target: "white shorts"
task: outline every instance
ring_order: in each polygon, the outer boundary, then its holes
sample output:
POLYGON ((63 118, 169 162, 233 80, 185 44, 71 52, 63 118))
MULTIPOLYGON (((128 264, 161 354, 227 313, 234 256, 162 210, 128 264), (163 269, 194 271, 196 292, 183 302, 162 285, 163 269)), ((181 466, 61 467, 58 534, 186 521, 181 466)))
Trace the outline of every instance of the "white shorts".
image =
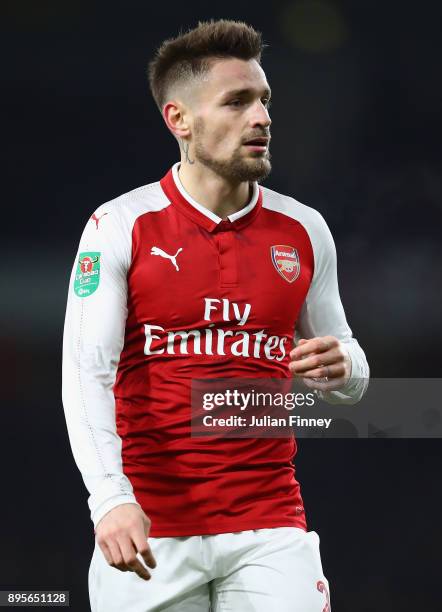
POLYGON ((323 574, 319 548, 319 537, 315 531, 306 532, 297 527, 278 527, 212 535, 181 537, 150 537, 149 543, 158 566, 150 571, 153 577, 147 582, 131 571, 123 572, 110 566, 96 542, 89 570, 89 593, 92 612, 326 612, 330 612, 329 585, 323 574))

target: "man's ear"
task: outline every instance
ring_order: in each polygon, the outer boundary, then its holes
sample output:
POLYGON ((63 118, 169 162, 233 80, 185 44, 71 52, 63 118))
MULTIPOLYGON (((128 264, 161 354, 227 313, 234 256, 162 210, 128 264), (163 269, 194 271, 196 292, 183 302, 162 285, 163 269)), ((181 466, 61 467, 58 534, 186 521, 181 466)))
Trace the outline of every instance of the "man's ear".
POLYGON ((167 126, 174 135, 178 138, 185 138, 191 135, 188 112, 186 108, 182 102, 174 100, 167 102, 163 108, 162 114, 167 126))

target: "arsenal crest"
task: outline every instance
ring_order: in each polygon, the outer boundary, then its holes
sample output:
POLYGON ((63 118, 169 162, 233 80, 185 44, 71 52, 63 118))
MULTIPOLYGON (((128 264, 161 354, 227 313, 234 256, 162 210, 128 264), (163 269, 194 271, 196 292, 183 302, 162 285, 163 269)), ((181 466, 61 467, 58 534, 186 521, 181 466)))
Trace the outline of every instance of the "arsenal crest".
POLYGON ((292 283, 299 277, 300 271, 300 262, 298 252, 294 247, 286 245, 275 245, 270 247, 272 263, 278 272, 287 282, 292 283))

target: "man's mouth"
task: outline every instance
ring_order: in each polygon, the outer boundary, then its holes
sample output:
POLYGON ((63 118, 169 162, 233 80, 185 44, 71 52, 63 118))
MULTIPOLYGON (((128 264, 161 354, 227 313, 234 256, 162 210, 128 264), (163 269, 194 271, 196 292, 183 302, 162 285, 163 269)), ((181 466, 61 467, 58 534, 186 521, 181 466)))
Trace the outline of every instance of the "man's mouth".
POLYGON ((268 146, 269 141, 269 137, 257 137, 248 140, 244 142, 244 146, 245 146, 251 150, 256 151, 266 151, 268 146))

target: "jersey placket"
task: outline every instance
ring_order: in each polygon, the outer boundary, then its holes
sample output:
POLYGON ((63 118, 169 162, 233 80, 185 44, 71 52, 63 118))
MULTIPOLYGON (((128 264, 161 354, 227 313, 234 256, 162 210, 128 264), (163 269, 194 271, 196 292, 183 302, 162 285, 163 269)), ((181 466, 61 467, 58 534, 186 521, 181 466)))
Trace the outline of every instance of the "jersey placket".
POLYGON ((236 248, 236 240, 235 231, 230 220, 227 219, 220 222, 214 232, 214 240, 218 250, 220 287, 233 287, 238 285, 238 266, 236 248))

